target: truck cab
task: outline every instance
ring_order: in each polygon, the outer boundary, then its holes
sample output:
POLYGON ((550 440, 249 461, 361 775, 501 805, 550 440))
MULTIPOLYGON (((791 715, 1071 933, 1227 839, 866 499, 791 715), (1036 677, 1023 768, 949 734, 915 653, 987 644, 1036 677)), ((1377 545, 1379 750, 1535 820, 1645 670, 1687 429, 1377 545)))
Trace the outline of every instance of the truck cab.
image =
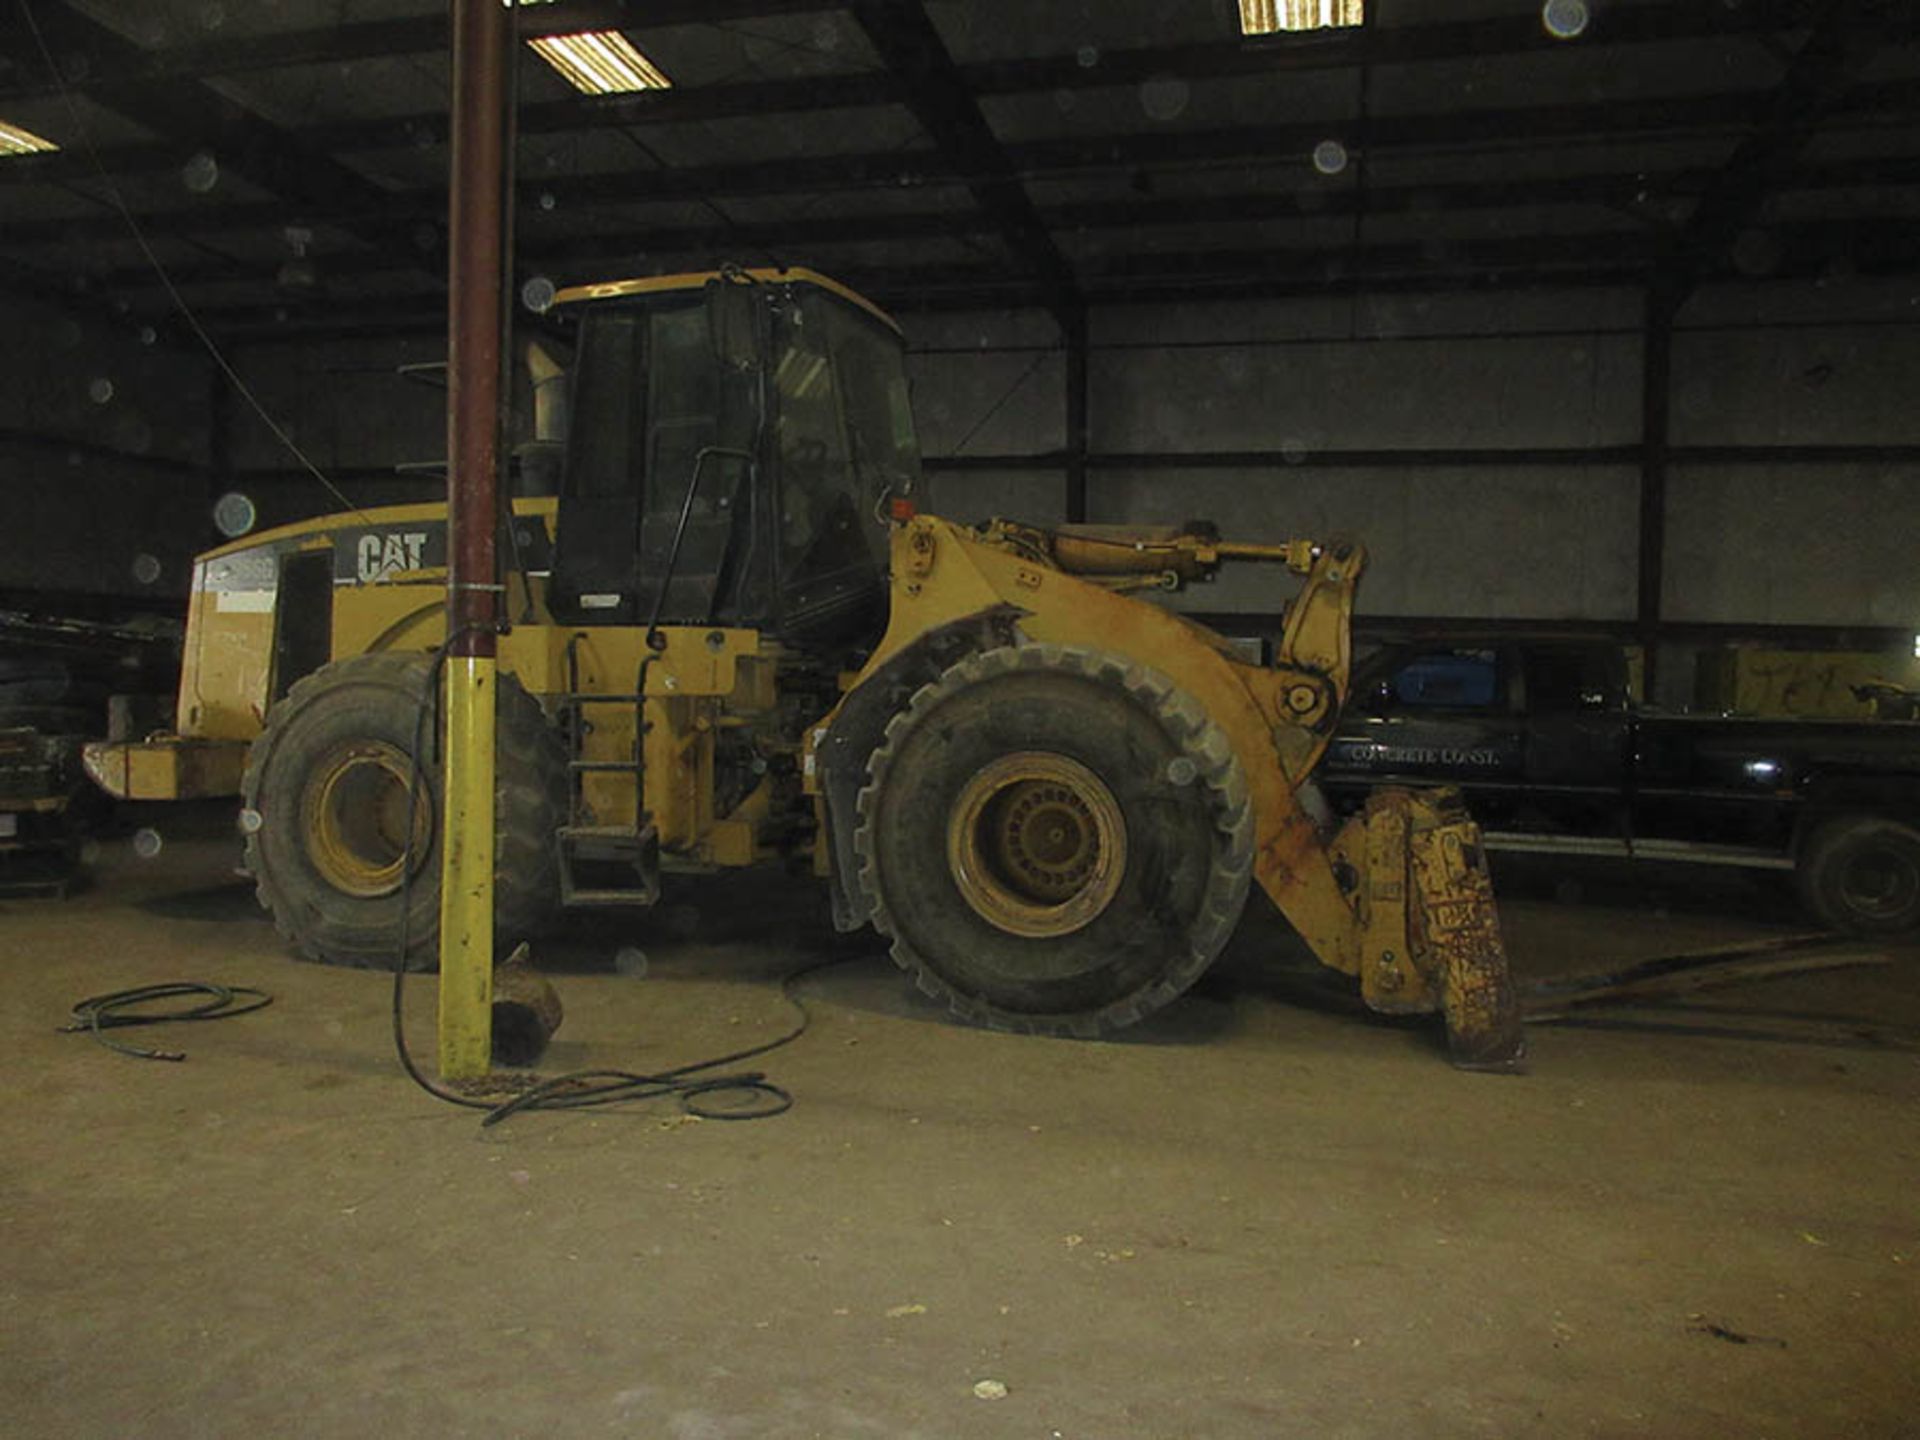
POLYGON ((1352 811, 1379 785, 1448 782, 1461 788, 1491 850, 1716 864, 1792 873, 1809 912, 1832 928, 1879 934, 1920 930, 1920 723, 1669 714, 1634 702, 1626 652, 1600 637, 1512 633, 1416 638, 1385 645, 1357 667, 1353 692, 1318 778, 1336 809, 1352 811))
POLYGON ((1485 827, 1515 834, 1574 834, 1624 840, 1629 831, 1625 787, 1631 730, 1627 666, 1619 649, 1575 639, 1518 643, 1503 636, 1403 642, 1384 647, 1359 665, 1355 688, 1322 772, 1322 785, 1336 802, 1354 803, 1372 785, 1415 782, 1457 784, 1485 827))

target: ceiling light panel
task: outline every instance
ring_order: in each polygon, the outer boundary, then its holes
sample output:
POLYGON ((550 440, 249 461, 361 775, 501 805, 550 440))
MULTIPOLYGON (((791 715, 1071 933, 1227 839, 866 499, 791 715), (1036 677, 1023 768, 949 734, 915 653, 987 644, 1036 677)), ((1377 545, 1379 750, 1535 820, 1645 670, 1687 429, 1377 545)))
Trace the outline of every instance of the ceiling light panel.
POLYGON ((1363 0, 1239 0, 1241 26, 1244 34, 1256 35, 1358 26, 1363 23, 1363 0))
POLYGON ((20 127, 0 120, 0 156, 56 152, 60 146, 20 127))
POLYGON ((527 43, 577 89, 588 95, 606 95, 669 88, 672 81, 617 30, 541 37, 527 43))

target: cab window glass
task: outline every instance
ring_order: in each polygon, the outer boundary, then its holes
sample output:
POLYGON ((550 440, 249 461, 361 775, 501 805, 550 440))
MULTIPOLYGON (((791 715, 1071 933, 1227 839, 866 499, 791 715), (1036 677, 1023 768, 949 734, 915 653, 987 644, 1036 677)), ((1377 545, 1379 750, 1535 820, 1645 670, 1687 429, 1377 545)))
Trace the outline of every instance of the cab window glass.
POLYGON ((781 486, 778 526, 788 582, 801 582, 837 568, 846 561, 844 538, 851 519, 848 443, 843 421, 840 380, 833 363, 828 324, 818 305, 787 306, 776 331, 774 383, 781 486))
POLYGON ((876 323, 836 303, 824 306, 860 503, 869 509, 886 492, 905 493, 919 475, 920 459, 906 380, 896 339, 880 330, 876 323))
POLYGON ((920 469, 899 344, 881 325, 837 298, 808 289, 778 311, 775 333, 774 388, 782 480, 779 525, 786 583, 805 587, 831 576, 879 571, 886 527, 876 514, 883 494, 909 492, 920 469))
POLYGON ((1525 661, 1525 704, 1530 711, 1543 712, 1604 709, 1611 701, 1615 687, 1605 654, 1593 646, 1542 647, 1528 652, 1525 661))
MULTIPOLYGON (((718 414, 718 371, 710 346, 707 316, 703 306, 693 305, 654 313, 651 318, 651 362, 648 375, 648 405, 652 417, 649 453, 649 509, 679 511, 700 449, 715 443, 718 414)), ((696 500, 695 513, 704 514, 714 509, 721 495, 708 475, 696 500)))
POLYGON ((608 310, 589 315, 583 325, 572 407, 577 421, 570 426, 567 482, 570 493, 584 497, 614 497, 635 494, 640 481, 645 408, 639 397, 641 316, 632 310, 608 310))
POLYGON ((1504 700, 1498 652, 1490 649, 1458 649, 1423 653, 1404 664, 1392 675, 1387 686, 1390 708, 1397 710, 1490 710, 1502 707, 1504 700))

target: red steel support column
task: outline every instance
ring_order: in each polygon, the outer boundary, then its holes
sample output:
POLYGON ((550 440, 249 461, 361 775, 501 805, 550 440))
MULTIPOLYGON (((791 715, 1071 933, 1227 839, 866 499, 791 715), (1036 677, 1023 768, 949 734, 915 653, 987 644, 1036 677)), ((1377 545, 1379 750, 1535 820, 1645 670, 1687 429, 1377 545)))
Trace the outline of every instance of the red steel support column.
POLYGON ((450 456, 448 633, 455 635, 452 656, 493 656, 496 652, 493 628, 500 610, 496 560, 500 355, 503 309, 505 74, 514 12, 496 0, 453 0, 452 165, 450 205, 448 451, 450 456))

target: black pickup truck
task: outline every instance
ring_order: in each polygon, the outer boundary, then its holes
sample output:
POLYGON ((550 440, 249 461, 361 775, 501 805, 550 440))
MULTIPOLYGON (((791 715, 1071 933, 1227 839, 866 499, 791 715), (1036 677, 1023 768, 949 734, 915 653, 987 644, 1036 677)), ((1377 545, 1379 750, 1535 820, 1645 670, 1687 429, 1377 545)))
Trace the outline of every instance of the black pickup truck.
POLYGON ((1624 657, 1619 647, 1597 639, 1503 636, 1387 645, 1358 666, 1350 698, 1318 777, 1335 809, 1351 809, 1377 784, 1447 782, 1461 787, 1491 849, 1712 863, 1792 871, 1805 907, 1825 926, 1861 933, 1888 934, 1920 928, 1920 722, 1771 719, 1661 713, 1629 702, 1624 657))

